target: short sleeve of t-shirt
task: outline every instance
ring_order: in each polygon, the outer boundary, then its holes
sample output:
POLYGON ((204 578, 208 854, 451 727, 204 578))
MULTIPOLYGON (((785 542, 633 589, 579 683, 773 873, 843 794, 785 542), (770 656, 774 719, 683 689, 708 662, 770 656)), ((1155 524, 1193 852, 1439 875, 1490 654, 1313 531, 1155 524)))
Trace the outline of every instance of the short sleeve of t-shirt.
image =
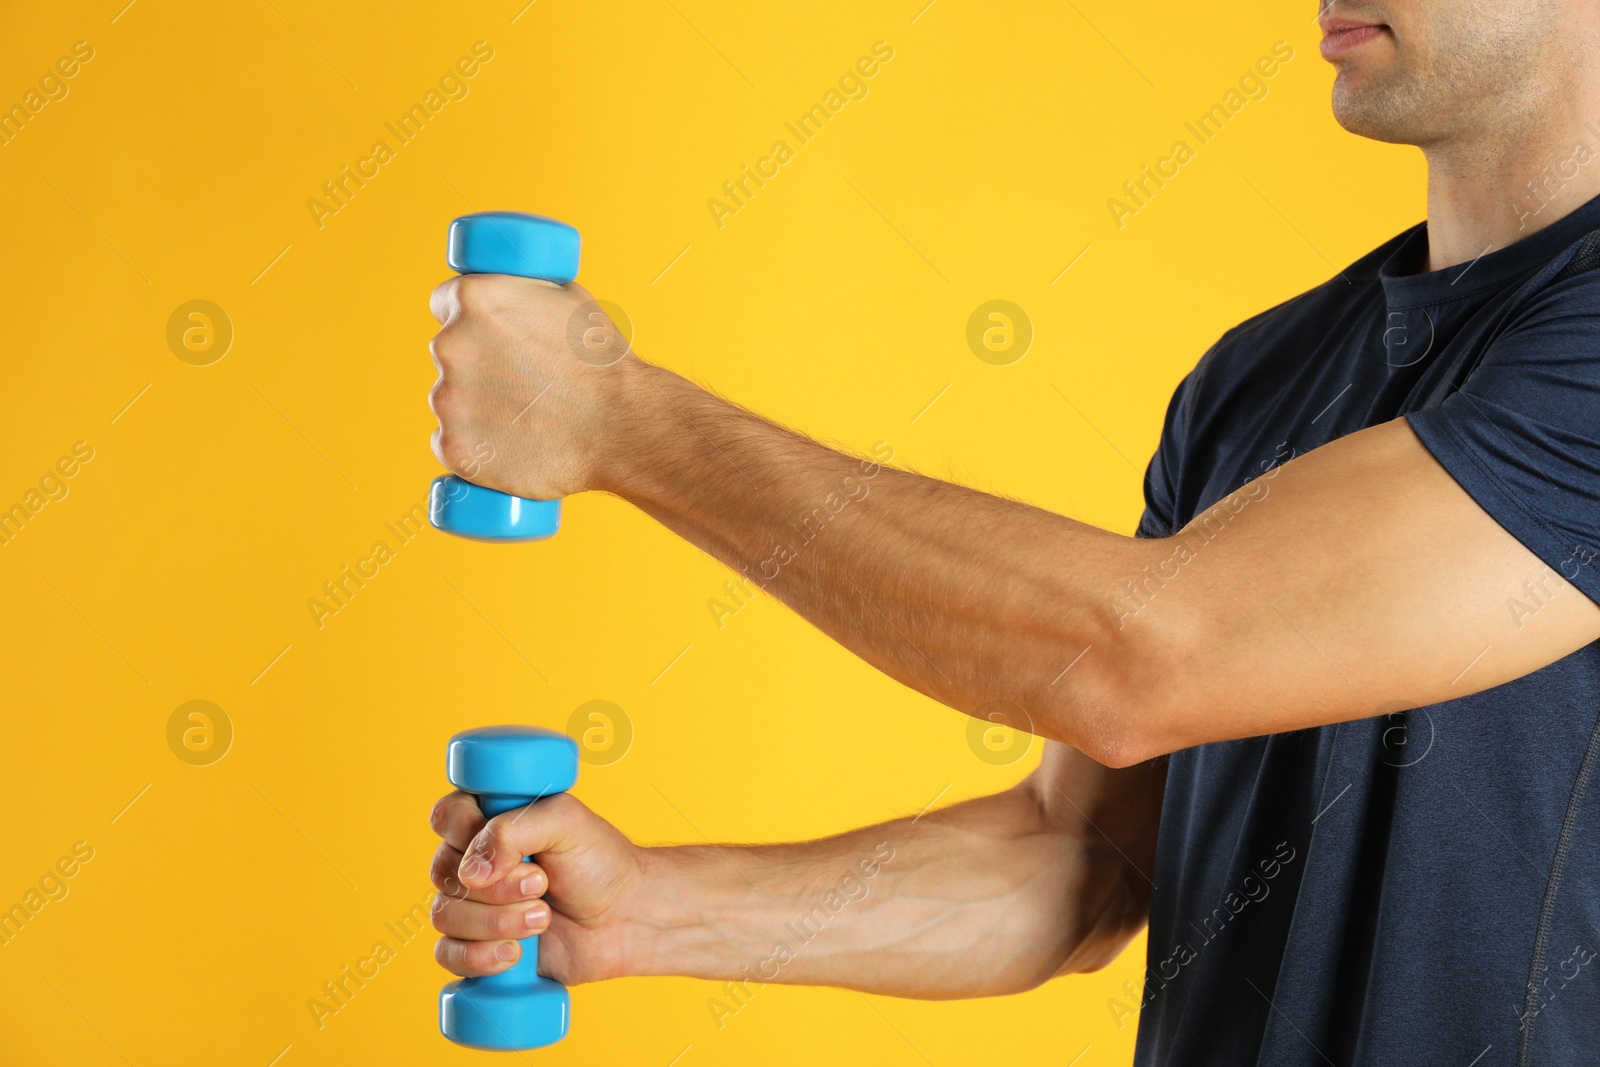
POLYGON ((1142 538, 1158 538, 1172 535, 1183 525, 1177 518, 1179 479, 1194 393, 1206 362, 1205 358, 1178 384, 1169 402, 1158 447, 1146 468, 1143 489, 1145 507, 1135 535, 1142 538))
POLYGON ((1405 416, 1425 446, 1482 508, 1532 552, 1595 601, 1600 602, 1600 490, 1600 271, 1591 270, 1551 284, 1511 320, 1458 390, 1438 405, 1405 416))

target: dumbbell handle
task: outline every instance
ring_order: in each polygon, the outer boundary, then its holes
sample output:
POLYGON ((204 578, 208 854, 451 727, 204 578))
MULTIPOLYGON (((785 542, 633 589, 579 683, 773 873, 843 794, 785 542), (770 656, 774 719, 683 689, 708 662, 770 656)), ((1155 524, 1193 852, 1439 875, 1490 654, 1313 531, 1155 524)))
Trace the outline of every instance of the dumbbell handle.
MULTIPOLYGON (((454 219, 449 229, 447 263, 460 274, 485 273, 505 274, 566 284, 575 278, 578 268, 579 238, 576 230, 555 220, 516 212, 483 212, 454 219)), ((533 500, 482 487, 451 473, 435 480, 430 488, 429 515, 431 524, 445 532, 472 539, 495 542, 542 540, 555 534, 560 524, 560 500, 533 500)))
MULTIPOLYGON (((516 962, 504 971, 477 979, 479 986, 502 987, 508 989, 525 989, 538 979, 538 936, 520 939, 521 954, 516 962)), ((491 819, 498 815, 530 804, 542 797, 520 796, 479 795, 475 798, 485 817, 491 819)), ((533 857, 523 857, 530 862, 533 857)))

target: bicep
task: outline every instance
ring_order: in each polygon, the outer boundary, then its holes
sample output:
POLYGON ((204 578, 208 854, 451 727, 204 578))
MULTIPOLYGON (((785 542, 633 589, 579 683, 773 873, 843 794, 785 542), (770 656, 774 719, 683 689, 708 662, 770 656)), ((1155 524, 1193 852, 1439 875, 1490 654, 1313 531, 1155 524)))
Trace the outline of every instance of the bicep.
POLYGON ((1137 729, 1140 752, 1165 752, 1209 741, 1273 733, 1366 717, 1402 707, 1429 705, 1496 686, 1542 668, 1600 637, 1600 607, 1498 523, 1431 454, 1404 420, 1394 420, 1327 444, 1257 479, 1176 533, 1149 546, 1163 581, 1146 608, 1127 620, 1118 637, 1138 654, 1124 659, 1130 715, 1149 709, 1137 729))

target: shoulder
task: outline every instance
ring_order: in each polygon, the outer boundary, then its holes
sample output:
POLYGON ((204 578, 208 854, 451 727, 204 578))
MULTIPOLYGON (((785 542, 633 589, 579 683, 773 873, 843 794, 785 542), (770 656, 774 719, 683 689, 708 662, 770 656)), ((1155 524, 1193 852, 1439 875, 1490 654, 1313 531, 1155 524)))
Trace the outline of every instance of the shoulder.
POLYGON ((1593 319, 1600 315, 1600 228, 1584 234, 1533 274, 1521 287, 1511 303, 1515 310, 1508 324, 1511 329, 1559 318, 1573 317, 1593 319))
POLYGON ((1351 310, 1384 303, 1380 269, 1407 244, 1418 240, 1424 224, 1418 224, 1394 236, 1347 265, 1316 286, 1282 301, 1242 321, 1224 333, 1211 351, 1296 339, 1305 331, 1310 331, 1319 339, 1328 335, 1335 316, 1348 314, 1351 310))

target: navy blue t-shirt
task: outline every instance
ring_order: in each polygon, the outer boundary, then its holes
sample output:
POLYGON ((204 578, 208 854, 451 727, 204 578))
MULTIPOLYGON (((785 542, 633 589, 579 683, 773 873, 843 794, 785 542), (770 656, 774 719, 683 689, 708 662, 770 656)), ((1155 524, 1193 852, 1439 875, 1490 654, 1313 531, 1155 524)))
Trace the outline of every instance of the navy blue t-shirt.
MULTIPOLYGON (((1522 678, 1487 691, 1404 713, 1376 707, 1372 716, 1343 724, 1195 747, 1171 754, 1159 833, 1143 1001, 1107 1005, 1121 1024, 1138 1015, 1138 1067, 1419 1065, 1498 1067, 1600 1063, 1600 642, 1522 678)), ((1228 330, 1177 388, 1147 478, 1141 536, 1167 536, 1274 465, 1365 427, 1403 417, 1437 459, 1487 513, 1576 589, 1549 580, 1505 591, 1509 616, 1523 619, 1551 595, 1600 597, 1600 197, 1543 230, 1458 267, 1427 273, 1425 223, 1400 234, 1318 287, 1228 330)))

